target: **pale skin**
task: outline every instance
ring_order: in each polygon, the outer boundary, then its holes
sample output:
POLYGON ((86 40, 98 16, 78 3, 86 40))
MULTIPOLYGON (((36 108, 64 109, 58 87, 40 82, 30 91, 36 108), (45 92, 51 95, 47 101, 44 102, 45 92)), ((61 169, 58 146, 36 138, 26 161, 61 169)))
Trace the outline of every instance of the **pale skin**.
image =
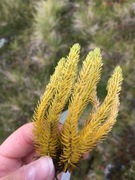
POLYGON ((47 157, 43 157, 37 160, 33 157, 37 156, 34 149, 34 137, 32 131, 32 123, 28 123, 21 127, 12 134, 1 144, 0 149, 0 176, 2 180, 18 179, 20 180, 29 179, 34 180, 38 179, 40 180, 44 179, 45 180, 51 180, 54 178, 54 174, 55 172, 53 164, 51 158, 47 157), (33 173, 35 174, 33 176, 32 172, 33 173))
MULTIPOLYGON (((29 123, 24 125, 18 129, 5 140, 0 146, 0 176, 1 180, 11 180, 15 179, 22 180, 52 180, 54 179, 55 171, 53 163, 51 158, 47 157, 47 156, 37 159, 37 155, 35 151, 34 144, 34 136, 32 132, 33 127, 33 123, 29 123)), ((62 126, 60 123, 58 128, 60 132, 62 126)), ((84 159, 88 158, 88 154, 84 154, 84 159)), ((58 179, 61 179, 61 174, 60 176, 59 174, 58 179)))

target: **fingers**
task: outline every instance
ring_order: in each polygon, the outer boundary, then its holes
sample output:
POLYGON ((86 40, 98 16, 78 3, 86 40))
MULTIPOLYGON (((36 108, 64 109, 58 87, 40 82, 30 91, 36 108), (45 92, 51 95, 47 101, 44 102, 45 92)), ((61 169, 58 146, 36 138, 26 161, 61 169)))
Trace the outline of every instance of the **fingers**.
MULTIPOLYGON (((11 135, 6 139, 0 147, 0 163, 1 161, 0 170, 0 175, 3 174, 7 174, 7 172, 11 172, 16 170, 17 169, 21 166, 25 164, 27 164, 37 159, 35 158, 38 157, 35 152, 34 145, 33 125, 33 123, 28 123, 21 127, 17 130, 11 135)), ((61 129, 61 125, 58 126, 59 130, 61 129)))
POLYGON ((21 159, 22 160, 22 164, 25 165, 30 163, 40 158, 40 157, 35 151, 34 149, 33 151, 28 154, 28 155, 21 159))
MULTIPOLYGON (((22 158, 26 156, 34 150, 34 136, 32 131, 33 127, 33 123, 28 123, 24 125, 17 130, 6 139, 0 147, 0 155, 2 155, 8 158, 12 158, 16 159, 18 158, 22 158)), ((59 124, 58 129, 58 131, 61 131, 63 125, 59 124)))
POLYGON ((34 139, 32 131, 32 123, 28 123, 21 127, 8 137, 0 147, 0 154, 8 158, 21 158, 25 156, 34 150, 34 143, 33 141, 34 139))
POLYGON ((85 153, 84 155, 83 153, 83 159, 85 160, 89 158, 89 153, 85 153))
POLYGON ((0 179, 3 180, 10 180, 14 179, 23 180, 25 179, 30 180, 53 180, 54 176, 54 166, 51 158, 50 158, 46 156, 44 157, 43 157, 27 165, 23 166, 16 171, 0 179))
POLYGON ((63 125, 64 124, 59 123, 58 128, 58 132, 61 132, 63 125))
MULTIPOLYGON (((34 149, 33 151, 28 154, 27 153, 27 157, 26 155, 23 159, 22 158, 23 164, 27 164, 33 161, 38 158, 39 158, 39 156, 35 151, 34 149)), ((60 122, 58 125, 58 131, 60 132, 62 129, 62 125, 60 122)))

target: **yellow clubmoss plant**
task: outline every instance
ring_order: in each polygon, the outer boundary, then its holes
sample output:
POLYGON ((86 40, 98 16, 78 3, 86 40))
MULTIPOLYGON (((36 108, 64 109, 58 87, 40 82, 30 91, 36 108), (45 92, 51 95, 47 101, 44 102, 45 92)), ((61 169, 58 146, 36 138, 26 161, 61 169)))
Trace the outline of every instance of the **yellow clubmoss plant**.
POLYGON ((51 157, 54 161, 55 166, 57 172, 66 171, 72 171, 78 164, 81 160, 84 153, 90 152, 100 141, 102 141, 111 130, 115 122, 118 113, 119 103, 119 96, 121 88, 122 79, 122 69, 118 66, 116 67, 112 75, 108 81, 107 88, 107 95, 101 104, 97 96, 97 84, 100 80, 102 65, 102 59, 100 49, 96 48, 93 51, 89 52, 86 58, 83 62, 80 72, 78 72, 78 65, 80 49, 80 44, 75 44, 70 50, 69 54, 66 58, 62 58, 59 62, 55 70, 54 74, 50 77, 50 82, 47 86, 45 91, 38 104, 35 110, 33 118, 34 124, 35 148, 39 156, 43 156, 47 155, 51 157), (79 131, 78 125, 78 121, 80 117, 89 103, 92 105, 92 109, 88 117, 85 121, 82 129, 79 131), (58 126, 60 118, 61 113, 65 106, 68 101, 68 114, 62 128, 61 132, 58 131, 58 126))

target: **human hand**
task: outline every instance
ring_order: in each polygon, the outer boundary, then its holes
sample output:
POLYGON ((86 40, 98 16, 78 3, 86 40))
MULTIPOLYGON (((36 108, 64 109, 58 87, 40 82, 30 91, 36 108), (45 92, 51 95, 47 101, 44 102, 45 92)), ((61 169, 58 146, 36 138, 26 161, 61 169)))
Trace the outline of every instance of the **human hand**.
POLYGON ((25 179, 30 180, 51 180, 54 178, 54 174, 55 172, 53 163, 51 158, 47 157, 47 156, 39 158, 40 159, 36 160, 32 157, 35 157, 36 155, 34 148, 34 139, 32 131, 32 123, 28 123, 17 130, 6 139, 0 147, 0 174, 1 180, 10 180, 14 179, 21 180, 25 179))

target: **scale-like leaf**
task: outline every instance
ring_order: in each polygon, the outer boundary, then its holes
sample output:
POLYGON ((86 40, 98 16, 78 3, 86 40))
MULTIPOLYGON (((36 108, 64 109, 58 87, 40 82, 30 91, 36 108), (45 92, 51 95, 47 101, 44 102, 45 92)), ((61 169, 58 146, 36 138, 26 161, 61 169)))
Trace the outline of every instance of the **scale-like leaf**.
POLYGON ((95 133, 102 125, 105 121, 106 119, 109 115, 111 109, 115 100, 119 94, 120 90, 121 90, 122 76, 121 68, 119 66, 117 67, 116 67, 112 76, 109 80, 108 83, 107 88, 108 92, 106 97, 104 101, 100 106, 96 112, 91 116, 92 118, 86 126, 81 130, 79 137, 80 142, 81 146, 81 153, 83 153, 87 152, 92 148, 90 144, 92 144, 87 142, 91 140, 93 138, 95 138, 95 133))
POLYGON ((76 165, 80 158, 77 146, 78 146, 78 121, 86 106, 88 104, 90 95, 96 90, 94 88, 98 82, 100 78, 100 74, 102 65, 102 60, 101 56, 100 51, 97 47, 96 49, 88 54, 86 58, 83 62, 83 66, 81 70, 78 78, 76 83, 75 83, 68 110, 68 115, 63 127, 61 134, 61 139, 62 153, 60 159, 60 165, 63 166, 65 171, 68 169, 68 170, 72 170, 72 168, 76 165))
POLYGON ((78 163, 82 158, 83 154, 92 150, 97 144, 99 142, 105 138, 112 128, 115 122, 118 113, 119 99, 119 94, 121 89, 122 77, 122 72, 119 66, 116 67, 113 74, 108 82, 107 89, 107 94, 102 104, 99 102, 97 94, 97 84, 100 79, 102 64, 102 60, 100 50, 97 48, 89 53, 83 63, 82 68, 77 78, 77 67, 79 58, 80 48, 79 44, 75 44, 71 49, 69 54, 67 58, 62 58, 58 64, 53 75, 52 76, 50 82, 47 87, 45 92, 41 98, 35 111, 33 119, 34 123, 35 146, 37 153, 41 156, 47 155, 53 158, 57 172, 62 171, 72 171, 76 167, 78 163), (88 103, 91 103, 93 107, 87 119, 84 124, 83 128, 79 132, 78 125, 78 121, 80 117, 85 109, 88 103), (58 125, 61 113, 69 98, 68 114, 66 120, 63 125, 61 133, 58 130, 58 125))
POLYGON ((40 155, 48 155, 52 157, 56 156, 57 147, 59 143, 58 142, 58 131, 57 131, 59 119, 61 112, 65 105, 71 92, 72 87, 76 77, 77 69, 78 62, 79 58, 80 47, 79 44, 75 44, 71 49, 68 57, 65 60, 64 58, 59 62, 55 72, 51 79, 50 83, 47 87, 45 92, 41 99, 41 100, 35 112, 35 113, 34 117, 35 121, 34 127, 35 125, 34 131, 36 139, 35 141, 37 145, 37 151, 38 151, 40 155), (45 131, 46 133, 43 132, 45 131))

